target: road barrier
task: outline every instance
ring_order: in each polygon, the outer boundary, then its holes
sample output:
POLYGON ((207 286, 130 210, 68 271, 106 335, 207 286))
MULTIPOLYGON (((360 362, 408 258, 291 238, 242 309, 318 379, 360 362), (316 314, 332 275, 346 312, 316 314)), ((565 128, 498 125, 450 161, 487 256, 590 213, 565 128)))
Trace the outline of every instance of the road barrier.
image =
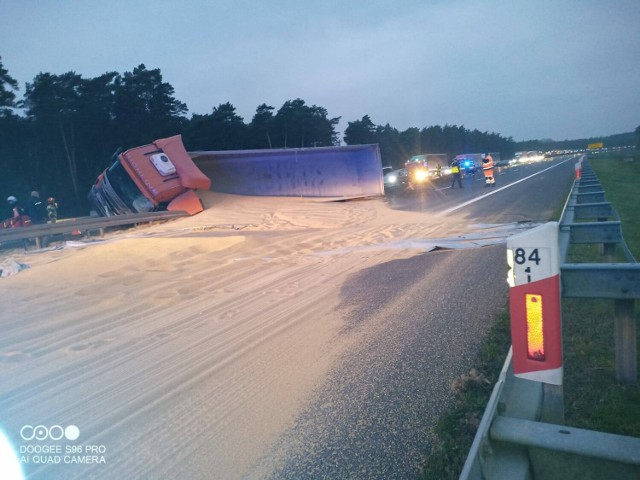
POLYGON ((99 232, 100 236, 104 235, 105 228, 156 222, 187 216, 187 212, 177 211, 161 211, 137 214, 113 216, 107 217, 81 217, 61 220, 55 223, 40 224, 4 229, 0 229, 0 245, 4 245, 9 242, 34 239, 38 249, 49 237, 58 234, 71 234, 78 231, 88 236, 91 232, 99 232))
MULTIPOLYGON (((624 479, 640 479, 640 438, 612 434, 564 426, 563 387, 513 375, 513 352, 511 348, 489 400, 460 477, 461 480, 492 479, 563 479, 570 478, 593 479, 609 478, 624 479)), ((576 179, 563 211, 558 233, 560 260, 561 293, 563 298, 605 298, 614 301, 616 361, 616 380, 622 384, 636 384, 637 369, 635 301, 640 298, 640 268, 623 239, 619 218, 609 202, 605 201, 604 192, 591 168, 583 157, 579 163, 580 176, 576 179), (566 262, 570 244, 601 244, 600 251, 607 263, 572 264, 566 262), (613 264, 617 251, 621 252, 626 262, 613 264)))

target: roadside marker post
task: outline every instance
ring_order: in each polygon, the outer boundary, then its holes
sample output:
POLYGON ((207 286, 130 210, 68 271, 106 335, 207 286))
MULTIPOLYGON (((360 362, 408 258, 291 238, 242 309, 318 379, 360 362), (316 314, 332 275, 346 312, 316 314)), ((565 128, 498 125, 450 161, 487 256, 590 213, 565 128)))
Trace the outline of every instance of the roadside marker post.
POLYGON ((581 179, 582 167, 582 159, 576 163, 575 166, 575 178, 576 180, 580 180, 581 179))
POLYGON ((513 361, 513 372, 516 377, 543 383, 543 400, 539 421, 561 425, 565 424, 563 386, 562 333, 560 298, 560 264, 559 225, 557 221, 548 223, 511 237, 507 241, 507 258, 510 269, 508 274, 513 361))
POLYGON ((562 338, 560 300, 560 258, 557 221, 548 223, 511 237, 507 241, 507 258, 510 269, 508 275, 514 376, 553 385, 562 385, 563 374, 562 355, 562 338))

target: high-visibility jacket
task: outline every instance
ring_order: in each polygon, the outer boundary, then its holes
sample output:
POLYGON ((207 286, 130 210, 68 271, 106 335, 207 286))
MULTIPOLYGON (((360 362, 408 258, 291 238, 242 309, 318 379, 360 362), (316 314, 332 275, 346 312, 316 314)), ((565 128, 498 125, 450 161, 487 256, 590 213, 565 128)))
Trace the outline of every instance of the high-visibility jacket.
POLYGON ((452 165, 451 172, 455 174, 455 173, 459 173, 459 168, 457 163, 455 163, 452 165))
POLYGON ((494 175, 494 163, 492 157, 488 154, 483 161, 483 172, 485 177, 493 177, 494 175))

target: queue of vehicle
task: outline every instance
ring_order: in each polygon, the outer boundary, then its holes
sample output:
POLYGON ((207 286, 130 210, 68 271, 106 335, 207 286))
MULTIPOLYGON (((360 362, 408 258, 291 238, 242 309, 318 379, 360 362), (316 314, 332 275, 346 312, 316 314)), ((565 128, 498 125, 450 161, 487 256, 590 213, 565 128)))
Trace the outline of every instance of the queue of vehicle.
POLYGON ((447 154, 425 154, 415 155, 406 161, 403 168, 398 169, 388 166, 383 168, 384 190, 390 192, 407 189, 413 190, 431 183, 436 179, 451 175, 453 164, 457 166, 464 176, 473 175, 482 170, 483 159, 489 154, 493 159, 495 166, 502 166, 507 163, 501 161, 500 152, 492 152, 488 153, 470 153, 457 155, 450 159, 447 154))

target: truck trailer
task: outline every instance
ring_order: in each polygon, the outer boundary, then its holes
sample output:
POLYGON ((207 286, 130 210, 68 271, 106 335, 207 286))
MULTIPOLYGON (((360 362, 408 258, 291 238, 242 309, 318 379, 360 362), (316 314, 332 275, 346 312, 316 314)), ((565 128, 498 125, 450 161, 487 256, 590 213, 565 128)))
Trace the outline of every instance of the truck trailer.
POLYGON ((357 145, 305 148, 212 151, 193 151, 189 153, 200 170, 213 180, 211 190, 225 193, 258 196, 278 196, 356 198, 384 195, 382 165, 378 144, 357 145))

